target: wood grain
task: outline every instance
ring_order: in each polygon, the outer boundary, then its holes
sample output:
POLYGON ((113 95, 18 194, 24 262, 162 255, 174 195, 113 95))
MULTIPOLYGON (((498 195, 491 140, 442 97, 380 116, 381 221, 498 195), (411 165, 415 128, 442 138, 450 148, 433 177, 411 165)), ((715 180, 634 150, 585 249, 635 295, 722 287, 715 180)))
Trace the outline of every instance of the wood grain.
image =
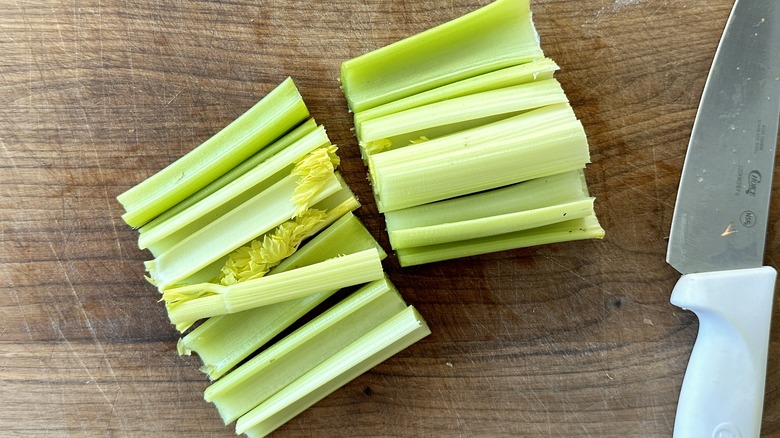
MULTIPOLYGON (((177 357, 176 338, 153 289, 143 281, 143 261, 150 256, 135 247, 136 233, 123 224, 116 196, 199 144, 258 100, 288 75, 294 77, 311 111, 341 149, 344 175, 365 204, 357 213, 386 246, 382 219, 374 207, 337 79, 341 61, 461 15, 487 3, 483 0, 379 1, 146 1, 90 0, 75 2, 19 0, 0 3, 0 284, 0 429, 5 436, 233 436, 232 427, 223 427, 214 407, 201 399, 207 383, 196 357, 177 357)), ((532 5, 543 48, 563 69, 558 75, 589 135, 593 161, 586 174, 607 236, 605 240, 552 245, 403 269, 391 257, 386 269, 403 294, 429 320, 432 335, 337 391, 277 431, 279 436, 670 436, 679 386, 697 330, 696 317, 667 303, 678 274, 664 263, 666 241, 687 138, 714 51, 732 3, 728 0, 685 1, 681 0, 533 0, 532 5)), ((772 331, 763 436, 780 436, 780 330, 772 331)), ((774 207, 767 248, 767 263, 776 266, 780 256, 780 216, 774 207)), ((780 205, 780 179, 776 171, 773 204, 780 205)), ((780 313, 776 306, 773 325, 780 327, 780 313)))

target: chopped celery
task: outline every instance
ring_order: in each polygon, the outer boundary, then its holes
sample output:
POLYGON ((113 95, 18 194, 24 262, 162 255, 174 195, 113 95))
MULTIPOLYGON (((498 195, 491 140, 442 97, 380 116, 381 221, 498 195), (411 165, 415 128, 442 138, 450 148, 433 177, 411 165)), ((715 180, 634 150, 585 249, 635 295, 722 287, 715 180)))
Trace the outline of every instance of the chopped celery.
POLYGON ((459 18, 343 63, 341 70, 341 83, 351 110, 356 113, 396 100, 460 80, 543 57, 532 21, 529 0, 499 0, 459 18))
POLYGON ((131 227, 140 227, 210 183, 258 151, 271 143, 295 127, 310 116, 308 111, 292 79, 288 78, 251 108, 209 139, 196 148, 157 173, 117 197, 127 211, 122 217, 131 227))
POLYGON ((464 195, 541 177, 583 168, 590 160, 587 140, 582 126, 572 113, 569 120, 551 126, 544 116, 556 111, 570 112, 569 106, 548 106, 504 121, 517 127, 517 132, 510 136, 487 140, 473 134, 481 131, 490 130, 490 126, 475 129, 466 133, 453 134, 454 141, 444 137, 404 148, 373 155, 369 159, 370 175, 378 207, 381 213, 464 195))
MULTIPOLYGON (((147 269, 156 285, 162 291, 173 285, 178 283, 226 255, 233 250, 275 227, 293 216, 298 207, 291 199, 298 184, 294 176, 290 175, 212 222, 157 256, 154 260, 147 262, 147 269)), ((315 196, 315 203, 340 190, 341 184, 332 172, 327 185, 315 196)))
POLYGON ((251 437, 265 436, 335 390, 361 375, 373 367, 428 335, 430 331, 426 323, 413 307, 409 306, 324 361, 256 407, 238 419, 236 426, 236 433, 244 433, 251 437))
POLYGON ((593 206, 594 197, 580 200, 511 213, 492 215, 480 218, 423 227, 411 228, 388 232, 390 241, 394 249, 400 249, 438 244, 489 236, 534 228, 583 217, 595 214, 593 206))
MULTIPOLYGON (((316 203, 310 208, 326 212, 325 220, 319 223, 304 237, 308 237, 320 231, 332 223, 344 214, 357 209, 360 205, 355 196, 349 188, 339 172, 335 172, 335 177, 340 185, 339 190, 316 203)), ((224 267, 227 262, 227 255, 218 259, 194 274, 181 281, 180 284, 192 284, 210 281, 214 281, 216 277, 220 276, 224 267)), ((263 238, 264 234, 256 237, 263 238)), ((267 232, 273 232, 274 228, 267 232)))
POLYGON ((449 222, 456 222, 472 220, 494 215, 499 215, 550 206, 582 199, 588 197, 588 191, 582 169, 531 180, 501 188, 471 195, 394 211, 385 213, 387 229, 391 232, 404 229, 433 226, 449 222))
POLYGON ((578 170, 536 179, 481 193, 385 213, 387 229, 392 247, 398 249, 464 240, 532 228, 582 217, 593 214, 593 198, 588 197, 587 189, 582 171, 578 170))
POLYGON ((511 249, 575 240, 601 238, 605 235, 595 216, 591 216, 558 223, 537 228, 455 242, 397 250, 398 259, 401 266, 409 266, 511 249))
POLYGON ((317 125, 314 119, 310 118, 272 144, 264 148, 212 182, 202 189, 188 197, 137 230, 141 235, 192 206, 216 192, 267 160, 316 129, 317 125))
POLYGON ((201 201, 160 223, 150 223, 139 230, 139 247, 143 249, 147 248, 155 255, 159 255, 183 239, 199 230, 291 173, 294 166, 294 161, 321 148, 327 147, 330 143, 324 128, 320 126, 297 141, 287 146, 201 201))
MULTIPOLYGON (((196 352, 204 364, 202 370, 213 380, 217 379, 298 319, 335 292, 331 290, 317 293, 301 298, 252 309, 232 314, 209 318, 182 339, 181 344, 184 350, 196 352)), ((352 213, 348 213, 313 238, 275 268, 271 270, 270 275, 324 261, 342 254, 348 254, 374 248, 380 251, 381 258, 386 256, 379 245, 358 219, 352 213)))
POLYGON ((174 325, 189 324, 203 318, 227 314, 298 298, 315 293, 364 283, 379 279, 383 276, 380 254, 375 248, 346 255, 292 270, 226 286, 210 283, 203 283, 169 288, 163 292, 163 298, 166 302, 169 318, 174 325))
POLYGON ((356 124, 356 134, 361 145, 370 150, 376 147, 371 145, 376 142, 387 144, 389 140, 392 149, 403 145, 392 138, 411 133, 425 134, 427 129, 448 125, 456 125, 462 122, 504 114, 512 114, 558 103, 567 103, 568 99, 556 79, 549 79, 541 81, 492 90, 437 102, 369 120, 356 124))
POLYGON ((559 68, 551 59, 545 58, 527 63, 513 66, 466 79, 381 105, 355 114, 354 119, 355 125, 361 125, 365 120, 373 119, 417 107, 433 103, 477 93, 518 85, 534 81, 552 79, 555 71, 559 68))
POLYGON ((205 392, 205 400, 215 404, 225 424, 232 422, 308 371, 363 335, 406 308, 406 304, 391 283, 386 278, 368 284, 256 356, 207 388, 205 392))

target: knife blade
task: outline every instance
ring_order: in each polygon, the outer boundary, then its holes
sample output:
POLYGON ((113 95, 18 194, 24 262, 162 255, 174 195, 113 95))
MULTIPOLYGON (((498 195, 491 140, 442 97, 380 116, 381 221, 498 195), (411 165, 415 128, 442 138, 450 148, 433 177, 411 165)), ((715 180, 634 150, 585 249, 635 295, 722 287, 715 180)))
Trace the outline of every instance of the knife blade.
POLYGON ((699 330, 684 377, 677 408, 674 430, 675 437, 759 437, 762 414, 767 351, 776 273, 772 267, 762 267, 780 113, 780 2, 763 0, 737 0, 733 6, 710 70, 695 119, 681 176, 668 245, 667 262, 682 274, 672 293, 671 303, 696 313, 699 320, 699 330))

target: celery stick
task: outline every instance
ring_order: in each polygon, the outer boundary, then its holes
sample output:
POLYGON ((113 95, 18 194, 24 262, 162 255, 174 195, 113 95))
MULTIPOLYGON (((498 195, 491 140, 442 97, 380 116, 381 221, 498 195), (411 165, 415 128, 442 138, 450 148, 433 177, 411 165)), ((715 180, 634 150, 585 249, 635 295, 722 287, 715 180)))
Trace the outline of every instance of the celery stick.
POLYGON ((391 233, 399 230, 439 225, 444 223, 464 221, 546 207, 582 199, 588 197, 588 193, 583 170, 577 170, 531 180, 501 188, 471 195, 394 211, 385 213, 386 228, 391 233))
POLYGON ((215 404, 225 424, 232 422, 319 364, 363 335, 406 308, 406 304, 391 283, 387 278, 368 284, 236 369, 206 389, 204 399, 215 404))
POLYGON ((434 245, 403 249, 397 250, 397 255, 400 265, 403 267, 457 258, 524 247, 584 239, 603 238, 604 232, 595 216, 587 216, 587 217, 536 228, 487 237, 434 245))
POLYGON ((341 84, 351 110, 356 113, 399 99, 460 80, 503 68, 531 61, 543 56, 531 18, 529 0, 499 0, 459 18, 343 63, 341 70, 341 84))
POLYGON ((264 148, 226 173, 210 183, 205 187, 174 206, 140 228, 137 231, 142 234, 173 217, 214 193, 262 163, 316 129, 318 124, 310 118, 272 144, 264 148))
MULTIPOLYGON (((292 201, 292 196, 297 185, 294 176, 288 176, 264 191, 230 211, 159 255, 153 260, 147 263, 147 269, 158 287, 162 291, 194 274, 254 238, 268 231, 293 216, 298 207, 292 201)), ((316 202, 338 191, 341 187, 336 177, 332 174, 330 183, 316 196, 316 202)))
POLYGON ((535 132, 553 130, 558 126, 570 122, 576 122, 577 118, 570 105, 568 103, 551 105, 525 112, 488 123, 479 125, 453 133, 414 143, 403 148, 386 151, 371 157, 369 164, 373 162, 381 162, 383 166, 405 166, 422 159, 435 159, 447 153, 473 147, 477 144, 508 138, 513 138, 535 132))
POLYGON ((245 433, 250 437, 258 437, 267 435, 312 405, 337 389, 431 333, 426 323, 413 307, 410 306, 315 367, 237 420, 236 433, 245 433))
POLYGON ((262 163, 194 205, 161 223, 149 224, 140 229, 139 244, 140 249, 149 249, 153 255, 159 255, 183 239, 199 230, 290 174, 294 161, 315 150, 326 146, 330 143, 324 128, 320 126, 302 138, 270 157, 262 163))
POLYGON ((409 133, 424 133, 426 129, 504 114, 510 114, 559 103, 567 103, 568 99, 557 80, 549 79, 540 81, 472 94, 414 108, 373 119, 366 120, 356 125, 356 134, 361 145, 370 151, 374 142, 385 143, 389 140, 394 148, 399 146, 392 138, 409 133))
MULTIPOLYGON (((326 218, 309 232, 307 237, 312 236, 328 226, 348 212, 356 210, 360 205, 355 196, 349 188, 339 172, 335 172, 335 176, 340 185, 340 189, 312 206, 313 209, 321 210, 326 212, 326 218)), ((219 276, 227 260, 227 255, 218 259, 199 271, 179 282, 178 285, 192 284, 213 281, 215 277, 219 276)), ((272 229, 267 232, 272 232, 272 229)))
POLYGON ((381 105, 355 114, 354 119, 355 125, 359 125, 367 120, 389 115, 395 113, 433 103, 477 93, 518 85, 539 80, 552 79, 555 71, 560 68, 550 59, 545 58, 527 63, 506 68, 463 80, 381 105))
POLYGON ((292 79, 288 78, 255 105, 205 142, 159 172, 117 197, 118 201, 123 205, 126 212, 122 217, 131 227, 140 227, 157 216, 207 185, 308 118, 309 113, 292 79))
POLYGON ((315 293, 365 283, 382 278, 383 274, 380 253, 375 249, 372 249, 346 255, 289 271, 227 286, 210 283, 205 283, 171 288, 162 293, 167 305, 169 318, 174 325, 189 323, 208 317, 234 313, 253 308, 298 298, 315 293))
POLYGON ((525 211, 488 216, 480 218, 429 226, 404 229, 389 232, 389 237, 392 247, 396 250, 400 249, 440 244, 496 235, 535 228, 569 220, 581 218, 595 214, 593 205, 594 197, 525 211))
POLYGON ((561 125, 550 131, 538 131, 528 134, 476 144, 450 151, 440 156, 415 160, 405 165, 385 166, 381 157, 387 153, 378 154, 369 161, 372 184, 380 212, 386 212, 486 190, 532 179, 583 168, 589 161, 589 150, 584 131, 578 120, 561 125))
MULTIPOLYGON (((220 377, 287 327, 335 292, 331 290, 310 295, 306 297, 248 310, 229 315, 214 317, 205 321, 182 339, 181 344, 185 351, 195 351, 204 363, 202 369, 212 381, 220 377)), ((317 235, 269 273, 270 275, 323 261, 344 254, 349 254, 372 248, 378 249, 382 258, 386 256, 377 242, 359 220, 352 213, 348 213, 317 235)))

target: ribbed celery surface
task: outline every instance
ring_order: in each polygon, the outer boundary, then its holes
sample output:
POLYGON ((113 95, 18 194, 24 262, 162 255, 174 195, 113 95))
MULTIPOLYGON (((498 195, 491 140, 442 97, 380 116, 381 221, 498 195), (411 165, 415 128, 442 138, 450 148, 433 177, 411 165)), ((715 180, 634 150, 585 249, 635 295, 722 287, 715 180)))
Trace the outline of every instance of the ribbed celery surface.
MULTIPOLYGON (((568 120, 555 114, 550 115, 561 121, 550 126, 543 117, 536 117, 535 110, 496 124, 512 122, 518 126, 525 127, 531 125, 532 129, 512 131, 510 135, 479 141, 479 137, 468 131, 453 135, 463 140, 451 143, 448 136, 370 157, 369 166, 377 204, 380 211, 386 212, 470 194, 532 179, 583 168, 589 160, 589 150, 585 133, 568 106, 546 106, 536 111, 552 114, 552 108, 560 108, 560 112, 572 115, 568 120), (540 123, 536 126, 525 122, 528 117, 540 123), (404 155, 400 159, 395 155, 404 155)), ((473 130, 485 130, 484 126, 473 130)))
POLYGON ((288 78, 250 109, 202 144, 164 169, 117 197, 127 212, 122 217, 130 226, 140 227, 207 185, 261 149, 273 142, 309 117, 308 111, 292 79, 288 78))
MULTIPOLYGON (((292 201, 292 195, 297 185, 295 177, 288 176, 210 223, 157 256, 147 264, 151 277, 162 291, 184 280, 241 245, 266 232, 293 216, 297 207, 292 201)), ((340 190, 339 180, 333 174, 324 189, 315 196, 316 202, 340 190)))
POLYGON ((498 0, 465 16, 343 63, 341 75, 343 91, 354 113, 355 132, 369 175, 378 210, 386 215, 391 245, 403 266, 546 243, 604 236, 595 215, 594 199, 587 194, 582 171, 591 160, 585 131, 554 74, 559 67, 543 54, 531 18, 529 0, 498 0), (532 180, 555 180, 561 174, 577 175, 579 189, 565 198, 549 197, 550 190, 532 180), (575 227, 551 234, 557 223, 566 223, 575 227), (586 232, 578 232, 580 220, 587 220, 586 232), (521 201, 515 198, 515 186, 522 194, 521 201), (522 52, 533 56, 508 56, 522 52), (482 207, 487 200, 491 208, 482 207))
POLYGON ((318 148, 329 145, 329 140, 323 127, 319 126, 298 140, 281 148, 270 147, 260 152, 268 152, 268 157, 222 187, 203 199, 164 221, 150 223, 139 230, 139 247, 143 249, 148 248, 153 254, 158 255, 211 222, 242 204, 252 197, 262 192, 289 174, 293 166, 292 162, 318 148))
POLYGON ((355 114, 355 125, 359 125, 368 119, 373 119, 445 100, 527 83, 539 80, 553 79, 553 73, 560 68, 551 59, 545 58, 526 63, 505 68, 481 75, 469 78, 397 100, 355 114))
POLYGON ((224 187, 266 161, 317 128, 316 120, 310 118, 272 144, 262 149, 249 158, 187 198, 169 209, 138 229, 139 235, 139 247, 145 248, 143 240, 150 238, 144 234, 147 234, 159 225, 178 215, 224 187))
POLYGON ((371 142, 389 142, 391 148, 400 147, 395 138, 413 133, 425 134, 425 130, 505 114, 509 115, 557 103, 564 103, 568 101, 559 83, 553 79, 549 79, 454 98, 417 107, 361 122, 356 125, 356 133, 360 144, 371 149, 371 142))
POLYGON ((368 284, 248 361, 206 389, 204 399, 215 404, 225 424, 232 422, 319 364, 405 308, 406 304, 387 278, 368 284))
POLYGON ((413 307, 409 306, 374 329, 362 336, 279 391, 271 397, 238 419, 236 426, 237 433, 245 433, 250 437, 265 436, 301 412, 337 389, 388 358, 428 335, 430 331, 425 321, 413 307))
POLYGON ((342 63, 341 83, 351 110, 356 113, 421 92, 464 79, 543 57, 531 18, 531 13, 528 0, 500 0, 464 16, 419 34, 342 63))
POLYGON ((169 307, 168 315, 173 324, 189 323, 204 318, 232 313, 303 297, 314 293, 343 288, 376 280, 383 276, 380 254, 375 248, 342 256, 289 271, 227 286, 211 283, 196 284, 169 288, 162 295, 169 307))
MULTIPOLYGON (((183 338, 181 344, 185 351, 196 352, 203 362, 203 369, 213 381, 218 378, 316 306, 337 291, 331 290, 313 294, 303 297, 228 315, 210 318, 183 338)), ((353 253, 373 248, 382 249, 354 214, 348 213, 340 219, 324 230, 269 273, 271 275, 278 273, 324 261, 340 255, 353 253)), ((384 253, 379 254, 384 258, 384 253)))
POLYGON ((583 218, 553 224, 531 229, 485 237, 435 245, 423 246, 397 250, 397 255, 401 266, 410 266, 500 251, 509 249, 586 239, 599 239, 604 237, 604 232, 594 214, 583 218))

